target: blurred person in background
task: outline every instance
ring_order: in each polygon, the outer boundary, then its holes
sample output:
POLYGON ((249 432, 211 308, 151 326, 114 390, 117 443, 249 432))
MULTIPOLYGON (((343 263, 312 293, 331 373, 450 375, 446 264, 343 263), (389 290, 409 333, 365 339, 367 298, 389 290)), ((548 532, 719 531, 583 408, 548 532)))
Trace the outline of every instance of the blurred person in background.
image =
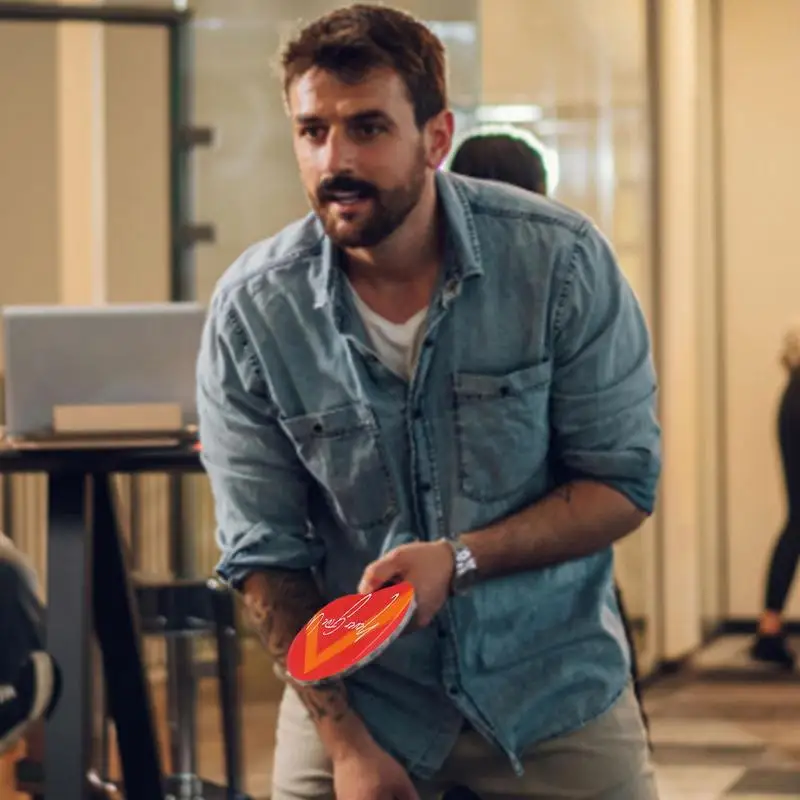
POLYGON ((529 131, 509 125, 486 125, 469 132, 454 149, 448 167, 450 171, 475 178, 504 182, 547 197, 550 193, 552 180, 549 174, 543 146, 529 131))
POLYGON ((786 381, 778 411, 777 434, 783 471, 787 510, 784 526, 773 548, 766 583, 765 608, 760 617, 757 635, 751 649, 751 656, 758 661, 774 664, 789 670, 794 668, 796 656, 787 644, 782 617, 787 597, 795 576, 800 550, 800 321, 796 321, 788 330, 785 336, 781 353, 781 363, 786 371, 786 381))
POLYGON ((56 704, 60 691, 60 673, 53 659, 44 649, 44 610, 37 593, 37 580, 33 568, 7 537, 0 532, 0 755, 9 751, 31 732, 33 727, 48 716, 56 704))

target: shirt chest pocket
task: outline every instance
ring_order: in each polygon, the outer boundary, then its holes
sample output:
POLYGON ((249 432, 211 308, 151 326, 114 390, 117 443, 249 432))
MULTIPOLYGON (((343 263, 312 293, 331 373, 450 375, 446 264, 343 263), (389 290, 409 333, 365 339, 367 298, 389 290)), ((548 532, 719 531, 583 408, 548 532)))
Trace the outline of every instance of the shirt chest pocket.
POLYGON ((283 424, 297 451, 302 462, 327 493, 337 514, 344 523, 354 528, 371 528, 387 521, 397 514, 397 501, 380 438, 380 431, 371 408, 364 403, 356 403, 313 414, 284 419, 283 424))
POLYGON ((503 375, 486 375, 471 373, 454 374, 455 431, 458 450, 459 487, 464 496, 483 502, 499 500, 522 489, 546 458, 549 446, 549 401, 553 362, 549 360, 503 375))

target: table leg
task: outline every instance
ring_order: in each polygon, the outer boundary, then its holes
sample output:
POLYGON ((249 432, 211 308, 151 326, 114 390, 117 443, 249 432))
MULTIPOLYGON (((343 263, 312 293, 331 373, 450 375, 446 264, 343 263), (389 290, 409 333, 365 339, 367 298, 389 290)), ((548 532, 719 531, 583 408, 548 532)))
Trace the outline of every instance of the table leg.
MULTIPOLYGON (((195 792, 190 787, 196 785, 197 762, 196 743, 196 711, 197 695, 194 642, 190 636, 178 635, 169 638, 167 642, 167 661, 170 680, 168 685, 172 762, 172 771, 177 780, 187 787, 186 794, 194 796, 195 792)), ((187 542, 182 477, 178 475, 169 475, 170 518, 170 544, 172 568, 176 578, 187 578, 192 574, 190 549, 187 542)))
POLYGON ((195 738, 194 733, 196 725, 196 680, 194 672, 193 642, 186 635, 172 635, 167 640, 167 662, 170 679, 168 685, 172 760, 172 773, 190 780, 196 775, 197 771, 195 738))
POLYGON ((242 790, 243 778, 243 770, 238 665, 240 652, 233 600, 229 590, 223 587, 215 580, 210 580, 209 584, 214 610, 217 653, 219 698, 223 727, 223 742, 225 754, 227 787, 232 796, 239 797, 242 790))
POLYGON ((48 506, 48 577, 47 648, 61 668, 63 681, 61 698, 46 726, 45 749, 45 781, 46 797, 61 800, 87 800, 86 776, 91 764, 92 719, 91 714, 91 584, 92 536, 86 524, 86 480, 82 474, 54 474, 49 477, 48 506))
POLYGON ((120 533, 110 495, 109 476, 97 474, 94 478, 94 554, 95 624, 102 651, 111 714, 116 724, 126 800, 159 800, 165 796, 149 686, 143 664, 138 613, 125 559, 120 533))

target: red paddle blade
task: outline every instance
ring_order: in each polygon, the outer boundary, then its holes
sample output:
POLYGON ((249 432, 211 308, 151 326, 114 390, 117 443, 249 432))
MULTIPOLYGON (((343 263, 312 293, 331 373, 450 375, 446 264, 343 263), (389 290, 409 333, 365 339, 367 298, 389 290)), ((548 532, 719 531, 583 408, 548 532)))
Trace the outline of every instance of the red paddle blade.
POLYGON ((351 673, 376 658, 405 629, 412 617, 416 607, 413 587, 407 581, 364 595, 349 595, 333 601, 316 614, 295 637, 287 656, 287 669, 292 679, 301 684, 314 684, 351 673))

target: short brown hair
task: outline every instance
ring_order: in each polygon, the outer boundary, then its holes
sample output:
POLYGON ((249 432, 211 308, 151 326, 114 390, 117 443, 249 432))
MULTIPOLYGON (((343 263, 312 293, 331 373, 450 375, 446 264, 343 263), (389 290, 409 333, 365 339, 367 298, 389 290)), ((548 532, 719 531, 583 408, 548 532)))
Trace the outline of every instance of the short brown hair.
POLYGON ((421 128, 427 121, 447 107, 445 51, 442 42, 430 29, 410 15, 396 9, 376 5, 356 4, 335 10, 306 25, 282 50, 280 58, 284 92, 287 96, 293 81, 314 67, 328 71, 347 83, 358 83, 374 68, 389 67, 398 73, 405 85, 414 109, 416 125, 421 128))

